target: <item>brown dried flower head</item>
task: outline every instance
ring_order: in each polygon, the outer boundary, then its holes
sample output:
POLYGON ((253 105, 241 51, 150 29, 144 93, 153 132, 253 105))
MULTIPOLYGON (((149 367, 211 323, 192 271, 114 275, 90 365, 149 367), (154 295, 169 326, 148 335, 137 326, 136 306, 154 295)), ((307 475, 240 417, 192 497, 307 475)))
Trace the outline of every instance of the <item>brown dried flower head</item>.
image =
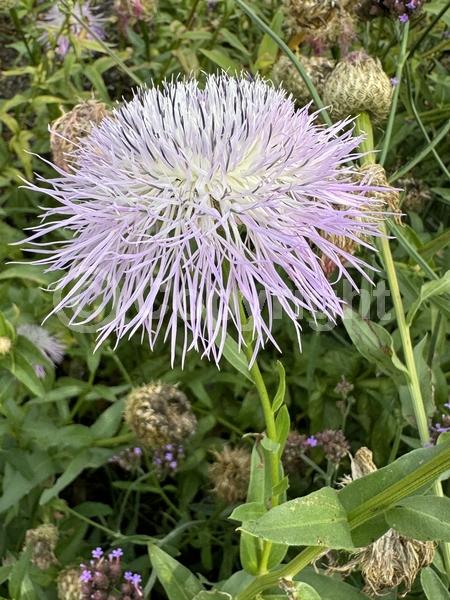
POLYGON ((108 107, 103 103, 96 100, 90 100, 77 105, 71 110, 60 117, 51 125, 50 136, 50 143, 54 162, 57 166, 66 171, 70 171, 70 166, 76 164, 76 152, 80 139, 88 135, 93 127, 101 122, 108 113, 108 107))
POLYGON ((351 9, 353 0, 283 0, 286 30, 291 39, 291 46, 295 46, 305 40, 322 42, 327 45, 342 41, 342 38, 352 39, 354 32, 354 20, 351 9))
POLYGON ((432 198, 432 194, 425 186, 422 181, 413 177, 406 177, 398 180, 399 186, 404 190, 402 207, 408 211, 411 211, 419 213, 425 208, 432 198))
POLYGON ((174 385, 156 383, 143 386, 132 391, 128 396, 126 400, 124 416, 125 420, 136 436, 141 445, 147 448, 154 449, 170 443, 181 443, 191 435, 195 430, 197 422, 190 403, 185 394, 174 385))
POLYGON ((362 112, 367 112, 377 121, 383 121, 387 116, 390 109, 392 93, 392 85, 390 79, 383 70, 379 58, 373 58, 360 50, 349 54, 337 64, 325 83, 323 97, 325 104, 331 106, 331 111, 334 118, 339 119, 360 114, 362 112))
MULTIPOLYGON (((272 79, 276 85, 280 85, 290 93, 292 94, 296 102, 299 106, 303 106, 310 102, 311 98, 309 91, 300 75, 290 59, 283 54, 274 65, 272 73, 272 79)), ((325 81, 328 76, 333 70, 335 62, 327 57, 315 56, 308 57, 298 56, 307 74, 320 95, 322 95, 325 81)))
POLYGON ((81 573, 79 568, 68 568, 61 571, 58 576, 57 581, 58 600, 82 600, 82 596, 80 576, 81 573))
POLYGON ((43 524, 36 528, 28 530, 25 535, 24 550, 31 549, 31 562, 41 570, 46 570, 58 562, 54 554, 55 547, 58 541, 59 533, 57 528, 51 524, 43 524))
MULTIPOLYGON (((342 565, 334 563, 328 568, 329 572, 339 572, 347 576, 356 570, 360 571, 365 582, 364 593, 378 596, 382 595, 395 588, 400 588, 402 595, 406 595, 411 589, 413 583, 420 570, 429 565, 433 560, 435 552, 435 543, 430 541, 423 542, 403 536, 393 529, 389 529, 386 533, 372 544, 359 550, 346 564, 342 565)), ((358 450, 352 458, 352 477, 346 477, 346 483, 369 474, 377 470, 372 453, 368 448, 363 447, 358 450)))
POLYGON ((114 11, 117 16, 119 27, 124 33, 128 27, 133 27, 140 21, 148 24, 152 23, 157 12, 158 6, 158 0, 115 0, 114 5, 114 11))
POLYGON ((213 486, 213 491, 217 498, 227 504, 233 504, 246 498, 248 486, 250 478, 250 469, 251 457, 249 452, 244 448, 239 447, 235 448, 226 446, 220 451, 214 451, 214 462, 208 466, 208 476, 210 481, 213 486))

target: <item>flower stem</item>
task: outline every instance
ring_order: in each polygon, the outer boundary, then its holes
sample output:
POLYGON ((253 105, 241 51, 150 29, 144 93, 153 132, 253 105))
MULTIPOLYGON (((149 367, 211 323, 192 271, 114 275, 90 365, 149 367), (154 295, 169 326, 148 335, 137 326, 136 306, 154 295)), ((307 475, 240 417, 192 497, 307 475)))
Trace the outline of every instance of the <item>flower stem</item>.
MULTIPOLYGON (((267 438, 277 444, 277 433, 274 414, 271 401, 263 378, 256 359, 252 362, 254 350, 250 335, 246 335, 248 327, 248 322, 243 305, 241 300, 240 307, 240 315, 246 344, 244 350, 248 361, 250 374, 257 390, 265 421, 267 438)), ((269 453, 271 480, 271 489, 273 490, 280 480, 279 452, 273 451, 269 453)), ((260 574, 267 573, 272 546, 272 542, 264 542, 262 554, 259 569, 260 574)), ((272 494, 271 501, 271 506, 274 507, 279 504, 279 498, 277 494, 272 494)))
MULTIPOLYGON (((379 243, 393 303, 403 350, 404 358, 408 372, 408 385, 417 427, 422 445, 429 444, 430 438, 428 419, 422 394, 414 353, 410 330, 406 320, 401 293, 393 257, 391 250, 386 226, 384 226, 384 234, 379 243)), ((364 113, 357 118, 358 127, 366 132, 367 137, 360 149, 367 153, 361 158, 362 164, 374 164, 375 156, 368 146, 369 140, 373 140, 370 117, 364 113)), ((447 574, 450 579, 450 544, 443 544, 442 548, 447 574)), ((435 481, 434 486, 434 493, 438 496, 444 496, 442 485, 440 481, 435 481)))

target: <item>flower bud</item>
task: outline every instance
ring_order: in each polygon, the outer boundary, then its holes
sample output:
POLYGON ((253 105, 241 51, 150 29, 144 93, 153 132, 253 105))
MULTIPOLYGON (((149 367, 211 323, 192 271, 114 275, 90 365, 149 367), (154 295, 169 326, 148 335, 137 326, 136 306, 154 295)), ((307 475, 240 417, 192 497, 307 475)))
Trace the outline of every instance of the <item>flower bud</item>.
POLYGON ((328 429, 321 432, 316 433, 315 437, 322 448, 327 459, 331 462, 337 464, 349 453, 350 446, 342 430, 336 430, 328 429))
POLYGON ((60 117, 51 125, 50 138, 50 143, 54 162, 57 166, 66 171, 70 171, 71 166, 76 165, 76 152, 80 139, 88 135, 93 127, 101 122, 108 113, 108 108, 105 104, 96 100, 91 100, 78 104, 71 110, 60 117))
POLYGON ((369 113, 377 122, 386 118, 390 110, 392 91, 392 85, 389 78, 383 70, 378 58, 374 59, 363 52, 357 51, 349 54, 337 64, 335 68, 325 82, 323 98, 326 105, 330 105, 333 117, 339 119, 351 116, 355 116, 363 112, 369 113))
POLYGON ((244 448, 239 447, 235 448, 225 446, 222 450, 213 452, 214 456, 214 462, 208 468, 208 477, 213 486, 213 491, 217 498, 227 504, 233 504, 246 498, 248 486, 250 478, 250 464, 251 460, 250 453, 244 448))
MULTIPOLYGON (((276 85, 280 85, 293 95, 294 99, 299 106, 305 106, 311 99, 311 95, 303 79, 289 58, 283 54, 275 64, 272 73, 272 79, 276 85)), ((335 63, 329 58, 318 56, 306 57, 300 56, 298 57, 311 81, 317 90, 318 94, 322 95, 325 80, 332 71, 335 63)))
POLYGON ((82 600, 82 596, 80 576, 80 570, 77 568, 67 568, 60 572, 57 579, 58 600, 82 600))
POLYGON ((359 0, 357 11, 359 15, 364 18, 369 18, 379 16, 390 16, 396 20, 404 15, 409 18, 414 16, 419 13, 422 6, 426 0, 359 0))
POLYGON ((384 188, 382 191, 370 192, 370 197, 377 199, 388 207, 388 210, 395 214, 398 221, 400 220, 400 197, 399 190, 393 187, 388 183, 385 170, 381 165, 375 164, 369 164, 358 168, 358 172, 357 179, 361 178, 364 183, 368 185, 384 188))
POLYGON ((186 395, 175 386, 164 384, 148 384, 134 390, 127 396, 124 417, 126 422, 134 433, 142 446, 153 449, 160 448, 166 444, 183 442, 187 438, 195 431, 197 421, 186 395))
POLYGON ((31 549, 31 562, 41 570, 45 570, 57 562, 54 552, 58 539, 59 535, 58 529, 53 524, 43 524, 36 528, 27 531, 25 537, 24 550, 31 549))
POLYGON ((151 24, 157 12, 158 4, 157 0, 115 0, 114 5, 114 11, 118 20, 120 30, 125 33, 128 27, 133 27, 140 21, 151 24))
POLYGON ((9 338, 5 336, 0 336, 0 357, 7 355, 10 351, 12 346, 12 340, 9 338))

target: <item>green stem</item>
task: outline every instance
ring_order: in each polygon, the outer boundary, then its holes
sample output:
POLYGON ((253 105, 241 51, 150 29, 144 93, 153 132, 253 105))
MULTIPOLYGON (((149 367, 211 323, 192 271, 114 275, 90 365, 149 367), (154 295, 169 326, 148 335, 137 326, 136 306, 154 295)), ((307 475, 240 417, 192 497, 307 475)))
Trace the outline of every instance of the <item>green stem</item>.
POLYGON ((118 446, 123 445, 135 440, 135 435, 132 433, 127 433, 114 437, 98 439, 93 442, 93 446, 99 447, 103 447, 112 448, 118 446))
MULTIPOLYGON (((408 385, 417 427, 422 446, 430 442, 430 437, 428 419, 422 394, 418 372, 415 360, 413 346, 409 327, 407 323, 399 284, 393 257, 389 241, 387 228, 384 224, 384 231, 379 243, 393 303, 405 361, 408 372, 408 385)), ((372 135, 370 118, 366 113, 357 118, 358 122, 361 118, 361 126, 368 134, 368 140, 372 135)), ((443 544, 442 547, 447 573, 450 579, 450 544, 443 544)), ((441 482, 437 481, 434 485, 434 493, 439 496, 444 496, 441 482)), ((374 160, 373 152, 362 157, 361 162, 365 164, 372 164, 374 160)))
MULTIPOLYGON (((277 434, 274 414, 272 408, 272 404, 263 378, 256 359, 253 360, 252 366, 250 366, 253 356, 254 350, 251 338, 247 331, 248 327, 248 322, 243 305, 241 300, 240 309, 240 317, 245 339, 245 345, 244 349, 249 365, 249 371, 258 393, 265 421, 267 438, 277 444, 277 434)), ((271 488, 273 490, 280 480, 279 452, 270 452, 269 455, 271 479, 271 488)), ((262 574, 267 572, 268 564, 272 547, 272 542, 264 542, 259 571, 262 574)), ((279 496, 272 493, 271 506, 274 507, 279 504, 279 496)))
POLYGON ((397 110, 397 106, 402 77, 403 68, 407 57, 407 47, 409 31, 409 22, 403 26, 400 53, 397 66, 396 77, 398 81, 397 85, 394 88, 394 92, 389 116, 384 138, 383 145, 379 161, 381 165, 384 165, 389 148, 392 135, 393 127, 397 110))

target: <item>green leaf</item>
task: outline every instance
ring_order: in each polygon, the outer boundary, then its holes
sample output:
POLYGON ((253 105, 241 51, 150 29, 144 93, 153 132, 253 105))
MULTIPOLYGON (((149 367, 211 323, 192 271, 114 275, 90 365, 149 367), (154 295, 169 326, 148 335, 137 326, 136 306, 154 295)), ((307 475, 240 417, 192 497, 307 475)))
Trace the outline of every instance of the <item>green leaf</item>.
POLYGON ((234 61, 227 53, 224 49, 219 50, 219 49, 208 50, 204 49, 200 49, 200 52, 205 56, 211 61, 216 64, 231 75, 241 72, 241 68, 239 64, 234 61))
POLYGON ((221 28, 219 33, 229 45, 235 48, 245 55, 246 57, 250 57, 250 53, 246 47, 242 43, 238 37, 227 29, 225 28, 221 28))
POLYGON ((441 541, 450 542, 450 498, 433 496, 412 496, 403 499, 392 508, 386 512, 385 517, 389 525, 403 535, 416 539, 424 541, 441 541))
POLYGON ((277 412, 282 405, 284 401, 286 389, 286 381, 285 370, 282 363, 279 361, 277 361, 277 367, 279 379, 279 383, 278 387, 272 406, 272 410, 274 414, 277 412))
POLYGON ((76 455, 68 465, 62 475, 58 478, 53 486, 43 492, 39 504, 44 505, 66 487, 84 470, 90 468, 97 468, 106 463, 110 457, 114 454, 114 450, 96 448, 94 449, 89 448, 83 450, 76 455))
POLYGON ((253 382, 251 375, 248 368, 248 363, 246 358, 244 352, 240 351, 237 343, 231 336, 227 335, 223 351, 223 355, 228 362, 239 372, 245 376, 248 379, 253 382))
POLYGON ((124 404, 124 400, 116 400, 111 406, 104 410, 95 423, 90 428, 91 433, 97 438, 113 437, 122 423, 122 419, 124 404))
POLYGON ((334 548, 352 548, 353 544, 345 510, 339 501, 337 492, 330 488, 326 487, 305 497, 295 499, 287 502, 270 510, 256 521, 243 523, 242 529, 248 533, 267 540, 281 544, 299 546, 307 545, 334 548))
POLYGON ((422 285, 418 298, 412 305, 409 310, 407 316, 407 322, 410 326, 418 310, 422 304, 430 298, 444 294, 450 293, 450 269, 440 279, 428 282, 422 285))
POLYGON ((289 581, 289 594, 287 589, 285 594, 270 594, 264 595, 264 600, 322 600, 321 597, 315 589, 307 583, 295 581, 289 581))
POLYGON ((302 571, 296 578, 309 584, 318 592, 322 600, 367 600, 368 597, 352 586, 338 579, 337 579, 317 573, 314 568, 310 567, 302 571))
POLYGON ((11 598, 15 600, 21 600, 21 591, 22 583, 27 576, 30 565, 31 548, 22 552, 18 560, 13 564, 8 581, 8 590, 11 598))
POLYGON ((384 372, 403 383, 405 382, 405 376, 408 376, 408 371, 398 357, 395 352, 392 338, 388 331, 378 324, 374 322, 364 319, 355 311, 347 307, 344 310, 344 315, 343 322, 349 336, 362 356, 368 360, 370 364, 375 364, 384 372))
POLYGON ((24 475, 25 471, 20 472, 14 466, 7 462, 4 468, 3 487, 3 494, 0 498, 0 513, 4 512, 16 504, 36 487, 40 485, 55 473, 56 467, 49 457, 45 452, 36 450, 32 453, 22 453, 31 476, 24 475))
POLYGON ((284 449, 290 430, 290 416, 287 408, 284 404, 279 411, 276 418, 276 428, 278 441, 280 448, 280 456, 284 449))
POLYGON ((39 266, 27 264, 18 264, 3 270, 0 274, 0 280, 4 280, 14 278, 30 281, 45 286, 55 280, 55 273, 50 273, 52 274, 45 273, 43 268, 39 266))
POLYGON ((155 545, 150 544, 148 547, 149 556, 154 570, 167 595, 168 600, 193 600, 203 589, 203 587, 196 577, 186 568, 168 554, 155 545))
MULTIPOLYGON (((274 63, 277 57, 278 51, 278 46, 274 40, 265 32, 258 49, 257 59, 254 66, 255 70, 262 71, 269 69, 274 63)), ((283 16, 283 10, 279 9, 274 15, 270 25, 271 30, 281 36, 282 30, 283 16)))
POLYGON ((233 510, 231 514, 228 518, 232 520, 241 521, 239 522, 248 521, 252 521, 257 519, 267 512, 267 510, 264 503, 256 502, 248 502, 237 507, 233 510))
POLYGON ((450 594, 447 588, 441 580, 436 572, 430 567, 427 567, 421 571, 420 579, 423 590, 426 596, 427 600, 450 600, 450 594))

